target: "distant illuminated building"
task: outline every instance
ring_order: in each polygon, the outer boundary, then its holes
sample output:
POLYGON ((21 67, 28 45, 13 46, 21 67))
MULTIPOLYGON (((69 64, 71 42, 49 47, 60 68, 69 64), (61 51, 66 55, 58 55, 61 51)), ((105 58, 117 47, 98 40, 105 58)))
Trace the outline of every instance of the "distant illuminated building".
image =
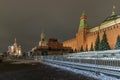
POLYGON ((45 34, 42 32, 40 36, 40 38, 39 45, 34 47, 33 49, 32 47, 32 51, 36 50, 38 47, 47 47, 47 42, 45 38, 45 34))
POLYGON ((56 38, 51 38, 48 40, 45 39, 45 34, 43 33, 41 33, 41 38, 38 46, 34 46, 36 47, 32 48, 32 52, 38 53, 36 54, 39 55, 52 55, 61 54, 65 53, 72 52, 72 49, 69 47, 63 47, 63 43, 59 42, 56 38))
POLYGON ((21 56, 22 54, 21 50, 21 46, 19 45, 18 47, 17 42, 15 38, 14 43, 14 44, 10 46, 8 46, 8 53, 11 55, 21 56))

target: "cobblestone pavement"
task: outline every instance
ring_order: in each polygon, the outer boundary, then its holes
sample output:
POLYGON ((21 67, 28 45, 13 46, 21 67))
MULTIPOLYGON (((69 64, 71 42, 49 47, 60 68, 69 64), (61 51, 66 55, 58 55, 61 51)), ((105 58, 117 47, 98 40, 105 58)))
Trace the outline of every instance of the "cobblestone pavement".
POLYGON ((75 74, 71 72, 58 69, 59 68, 54 68, 50 66, 48 66, 40 62, 33 61, 31 60, 32 61, 28 60, 30 61, 26 60, 20 60, 22 61, 18 61, 6 62, 0 63, 0 80, 94 80, 96 79, 89 78, 82 75, 75 74))

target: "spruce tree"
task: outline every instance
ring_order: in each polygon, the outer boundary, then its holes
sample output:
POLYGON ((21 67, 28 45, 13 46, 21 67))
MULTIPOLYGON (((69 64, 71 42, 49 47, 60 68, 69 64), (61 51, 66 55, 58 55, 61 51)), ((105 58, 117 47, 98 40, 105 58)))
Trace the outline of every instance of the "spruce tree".
POLYGON ((91 46, 90 51, 94 51, 93 47, 93 43, 91 43, 91 46))
POLYGON ((101 49, 99 49, 100 43, 100 38, 99 33, 98 31, 97 38, 96 39, 94 48, 96 52, 97 51, 101 49))
POLYGON ((102 39, 100 45, 100 50, 110 50, 110 48, 109 44, 107 40, 107 36, 105 32, 104 33, 102 37, 102 39))
POLYGON ((120 35, 118 35, 116 43, 114 49, 120 49, 120 35))
POLYGON ((85 51, 83 49, 83 45, 81 45, 80 52, 81 52, 85 51))

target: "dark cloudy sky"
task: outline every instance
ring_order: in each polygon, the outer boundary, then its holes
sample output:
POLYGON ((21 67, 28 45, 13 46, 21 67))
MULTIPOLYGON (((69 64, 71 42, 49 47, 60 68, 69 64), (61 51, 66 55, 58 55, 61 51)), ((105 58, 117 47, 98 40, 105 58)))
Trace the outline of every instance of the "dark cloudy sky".
POLYGON ((79 25, 79 19, 83 10, 85 10, 88 17, 88 23, 90 27, 93 27, 97 25, 103 21, 107 16, 111 15, 112 8, 113 4, 116 5, 116 13, 119 14, 120 14, 120 0, 0 0, 0 52, 6 51, 8 46, 9 45, 13 44, 14 37, 15 38, 17 38, 17 42, 22 45, 23 50, 27 51, 29 50, 36 45, 38 45, 38 43, 40 39, 40 35, 42 31, 44 31, 47 39, 50 38, 57 38, 61 41, 63 41, 71 38, 74 37, 79 25))

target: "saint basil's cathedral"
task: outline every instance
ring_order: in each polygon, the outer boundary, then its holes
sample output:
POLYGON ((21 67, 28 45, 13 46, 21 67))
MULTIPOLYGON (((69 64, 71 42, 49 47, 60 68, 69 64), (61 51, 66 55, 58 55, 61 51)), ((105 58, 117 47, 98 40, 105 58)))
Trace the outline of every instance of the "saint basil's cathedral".
POLYGON ((20 45, 18 46, 16 39, 15 37, 14 44, 10 46, 8 46, 8 51, 9 55, 17 56, 21 56, 22 55, 21 46, 20 45))

